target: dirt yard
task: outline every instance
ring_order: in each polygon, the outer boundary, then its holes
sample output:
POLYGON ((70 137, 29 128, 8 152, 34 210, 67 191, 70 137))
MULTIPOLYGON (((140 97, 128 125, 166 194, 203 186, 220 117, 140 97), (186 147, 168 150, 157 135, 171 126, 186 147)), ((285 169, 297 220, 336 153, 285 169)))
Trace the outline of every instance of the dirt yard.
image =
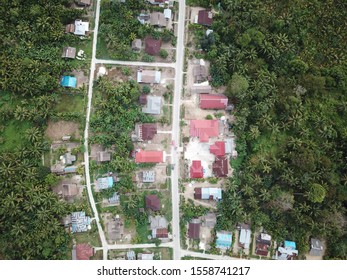
POLYGON ((135 144, 135 148, 137 149, 140 148, 145 150, 164 151, 168 154, 171 152, 171 134, 163 133, 159 133, 154 136, 153 140, 146 142, 148 143, 143 142, 139 142, 135 144))
POLYGON ((76 139, 80 139, 81 135, 80 134, 79 128, 79 124, 75 122, 67 121, 59 121, 57 122, 49 121, 48 124, 45 134, 48 138, 54 141, 61 140, 64 135, 69 135, 76 139))
POLYGON ((143 189, 158 189, 158 190, 162 189, 162 184, 164 184, 166 183, 167 175, 166 170, 167 166, 165 165, 156 165, 156 166, 150 169, 146 168, 137 169, 137 178, 140 178, 139 173, 145 171, 154 170, 155 172, 155 182, 151 183, 144 183, 140 181, 137 182, 137 184, 138 188, 143 189))
POLYGON ((73 73, 72 74, 76 77, 77 80, 77 84, 76 88, 80 88, 84 86, 87 87, 89 78, 87 77, 89 76, 85 75, 84 71, 80 70, 75 70, 71 72, 73 73))

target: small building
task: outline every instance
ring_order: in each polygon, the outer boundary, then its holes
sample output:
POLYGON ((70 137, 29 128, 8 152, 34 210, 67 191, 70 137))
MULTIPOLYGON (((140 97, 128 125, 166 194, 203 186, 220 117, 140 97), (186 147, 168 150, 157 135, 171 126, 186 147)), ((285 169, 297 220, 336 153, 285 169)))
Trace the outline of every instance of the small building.
POLYGON ((222 192, 221 188, 201 188, 197 187, 199 188, 194 188, 194 199, 213 200, 221 200, 222 198, 222 192))
POLYGON ((147 96, 147 105, 142 108, 142 112, 148 114, 155 115, 159 115, 161 114, 162 102, 162 97, 158 96, 147 96))
POLYGON ((199 83, 203 82, 207 80, 207 71, 205 66, 203 65, 197 65, 196 67, 195 65, 193 69, 194 83, 199 83))
POLYGON ((310 246, 311 248, 309 254, 312 256, 322 256, 324 251, 324 248, 322 243, 319 239, 311 238, 310 242, 310 246))
POLYGON ((145 252, 147 253, 138 253, 137 258, 139 260, 153 260, 154 254, 155 253, 151 253, 145 252))
POLYGON ((150 15, 145 12, 146 11, 141 11, 141 12, 137 17, 138 21, 142 24, 148 23, 150 18, 150 15))
POLYGON ((135 162, 138 163, 160 163, 164 162, 164 152, 162 151, 148 151, 140 150, 136 152, 135 157, 135 162))
POLYGON ((135 127, 135 135, 133 136, 133 140, 136 141, 142 142, 143 141, 148 141, 152 140, 157 133, 157 124, 155 123, 145 123, 141 124, 136 124, 135 127))
POLYGON ((239 245, 245 249, 249 249, 249 248, 251 241, 251 233, 250 226, 247 224, 241 224, 240 227, 239 244, 239 245))
POLYGON ((227 177, 228 173, 228 164, 229 166, 228 159, 224 156, 217 156, 215 161, 212 166, 212 170, 214 175, 219 178, 223 177, 227 177))
POLYGON ((71 213, 71 232, 75 233, 76 232, 85 232, 89 229, 91 221, 90 217, 86 216, 85 212, 81 211, 79 212, 75 212, 71 213))
POLYGON ((99 151, 97 154, 97 160, 99 163, 102 162, 109 162, 111 159, 111 153, 107 151, 99 151))
POLYGON ((203 178, 203 174, 204 174, 202 165, 200 160, 193 160, 190 169, 190 178, 203 178))
POLYGON ((225 156, 225 142, 223 141, 218 141, 214 143, 215 144, 210 145, 210 152, 216 156, 225 156))
POLYGON ((82 22, 84 21, 77 19, 79 20, 75 20, 75 27, 74 34, 80 36, 84 36, 88 34, 89 30, 89 22, 82 22))
POLYGON ((141 51, 142 46, 142 42, 141 39, 134 39, 132 42, 132 50, 137 52, 141 51))
POLYGON ((199 239, 200 237, 200 220, 198 219, 192 219, 188 226, 188 238, 193 239, 199 239))
POLYGON ((166 20, 171 20, 172 16, 172 10, 168 8, 164 9, 164 16, 166 20))
POLYGON ((67 152, 69 153, 65 153, 63 157, 63 164, 68 165, 74 164, 73 163, 75 160, 76 162, 76 156, 71 154, 72 153, 67 152))
POLYGON ((237 155, 235 140, 235 138, 229 138, 225 139, 225 153, 227 154, 231 154, 232 157, 236 157, 237 155))
POLYGON ((155 171, 151 170, 147 171, 143 171, 142 174, 142 182, 145 183, 151 183, 155 182, 155 171))
POLYGON ((129 260, 136 260, 136 256, 134 251, 128 251, 126 254, 126 259, 129 260))
POLYGON ((89 244, 83 243, 82 244, 78 244, 74 246, 73 245, 72 258, 74 260, 89 260, 94 254, 94 248, 92 248, 89 244))
POLYGON ((292 260, 297 259, 298 254, 298 250, 296 248, 296 243, 292 241, 286 241, 288 240, 284 241, 284 247, 278 247, 274 259, 281 260, 292 260))
POLYGON ((92 5, 91 4, 91 0, 75 0, 75 3, 80 6, 84 6, 84 7, 92 5))
POLYGON ((157 215, 155 216, 149 216, 150 230, 159 229, 167 228, 168 226, 168 222, 164 216, 161 216, 157 215))
POLYGON ((159 84, 161 80, 161 71, 151 70, 145 70, 139 69, 137 73, 137 82, 139 83, 152 84, 159 84))
POLYGON ((150 14, 150 18, 149 22, 151 26, 162 27, 166 27, 167 23, 167 21, 164 15, 164 13, 158 12, 153 12, 150 14))
POLYGON ((267 256, 271 245, 271 236, 265 233, 262 233, 257 237, 256 242, 255 254, 262 256, 267 256))
POLYGON ((62 54, 62 58, 68 58, 75 59, 76 55, 76 48, 72 47, 64 47, 63 50, 62 54))
POLYGON ((76 88, 77 84, 77 79, 75 77, 71 76, 63 76, 61 80, 61 85, 64 87, 72 88, 76 88))
POLYGON ((151 210, 154 211, 159 211, 161 206, 160 201, 157 195, 146 195, 145 200, 146 208, 151 210))
POLYGON ((108 198, 108 203, 114 205, 119 205, 120 203, 120 197, 118 193, 116 192, 114 192, 112 196, 108 198))
POLYGON ((225 110, 228 104, 228 99, 225 95, 221 94, 200 94, 200 98, 199 107, 202 109, 208 109, 225 110))
POLYGON ((139 98, 139 101, 140 105, 146 105, 147 103, 147 95, 145 94, 141 94, 139 98))
POLYGON ((97 181, 97 186, 99 190, 101 190, 111 188, 113 187, 114 181, 113 177, 109 176, 108 177, 98 178, 97 181))
POLYGON ((168 229, 166 228, 159 228, 157 229, 153 229, 152 232, 152 237, 154 238, 163 239, 167 239, 168 237, 168 229))
POLYGON ((209 228, 211 229, 215 227, 217 220, 216 214, 211 212, 210 212, 205 215, 201 217, 202 222, 202 226, 205 227, 209 228))
POLYGON ((194 94, 211 94, 212 90, 212 87, 207 83, 209 82, 203 82, 205 83, 197 84, 193 84, 193 86, 191 88, 191 93, 194 94))
POLYGON ((190 137, 198 137, 201 143, 202 142, 208 142, 209 138, 216 137, 219 135, 219 125, 218 120, 191 120, 190 123, 190 137))
POLYGON ((232 234, 231 232, 223 231, 218 231, 216 234, 217 239, 216 240, 216 248, 218 248, 224 250, 230 249, 232 244, 232 234))
POLYGON ((198 14, 198 24, 206 26, 211 26, 213 22, 213 16, 212 11, 208 10, 200 10, 198 14))
POLYGON ((150 37, 146 37, 148 38, 145 38, 145 52, 150 55, 155 55, 159 54, 161 48, 162 42, 160 39, 155 39, 150 37))

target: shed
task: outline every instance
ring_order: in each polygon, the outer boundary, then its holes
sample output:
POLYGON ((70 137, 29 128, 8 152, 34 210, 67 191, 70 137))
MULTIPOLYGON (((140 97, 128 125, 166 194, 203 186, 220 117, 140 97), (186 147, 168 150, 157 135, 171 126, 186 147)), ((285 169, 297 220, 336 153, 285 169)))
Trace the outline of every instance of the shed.
POLYGON ((160 209, 160 201, 157 195, 146 195, 145 199, 146 207, 146 208, 151 210, 154 211, 159 211, 160 209))
POLYGON ((62 58, 69 58, 74 59, 76 56, 76 48, 72 47, 64 47, 63 50, 62 54, 62 58))
POLYGON ((136 260, 136 256, 134 251, 128 251, 126 254, 126 259, 129 260, 136 260))
POLYGON ((142 44, 142 43, 141 39, 134 39, 132 42, 132 49, 133 51, 137 51, 137 52, 141 50, 142 44))
POLYGON ((146 105, 147 103, 147 95, 145 94, 141 94, 139 98, 139 103, 142 105, 146 105))
POLYGON ((64 172, 62 172, 67 174, 70 173, 76 173, 77 171, 77 166, 66 166, 68 167, 64 167, 64 172))
POLYGON ((63 76, 61 80, 61 85, 64 87, 76 88, 77 84, 77 79, 75 77, 71 76, 63 76))

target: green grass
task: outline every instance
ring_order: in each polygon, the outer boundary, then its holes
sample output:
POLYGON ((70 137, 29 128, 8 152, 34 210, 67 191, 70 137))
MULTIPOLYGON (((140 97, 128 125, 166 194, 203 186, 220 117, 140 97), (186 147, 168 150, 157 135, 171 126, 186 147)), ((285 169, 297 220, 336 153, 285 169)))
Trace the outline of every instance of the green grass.
POLYGON ((71 112, 84 113, 84 111, 85 97, 80 95, 75 95, 63 94, 59 96, 58 105, 54 108, 60 113, 67 112, 71 112))
POLYGON ((92 229, 82 233, 74 233, 74 237, 79 245, 79 243, 88 243, 92 246, 97 247, 101 247, 101 243, 100 241, 98 232, 96 224, 93 221, 92 225, 92 229))
POLYGON ((5 128, 0 134, 0 137, 2 137, 4 142, 0 145, 0 151, 9 151, 21 146, 22 145, 26 142, 23 136, 26 130, 30 128, 32 126, 30 122, 24 121, 19 122, 19 121, 12 120, 4 124, 5 128))
POLYGON ((148 235, 150 235, 150 231, 148 230, 148 226, 147 224, 143 225, 138 224, 136 227, 136 231, 140 238, 142 244, 143 242, 148 243, 149 239, 148 241, 148 235))

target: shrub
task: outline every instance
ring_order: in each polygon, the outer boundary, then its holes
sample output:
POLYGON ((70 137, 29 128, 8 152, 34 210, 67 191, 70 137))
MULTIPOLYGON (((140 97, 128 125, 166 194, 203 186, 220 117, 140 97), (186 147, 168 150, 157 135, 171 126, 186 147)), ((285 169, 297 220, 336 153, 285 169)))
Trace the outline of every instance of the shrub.
POLYGON ((213 118, 213 116, 211 115, 207 115, 205 119, 208 120, 212 120, 213 118))
POLYGON ((144 94, 149 94, 150 92, 150 87, 148 85, 144 85, 146 86, 143 86, 142 91, 144 94))
POLYGON ((168 56, 168 52, 166 50, 162 49, 160 51, 160 56, 164 59, 166 59, 168 56))
POLYGON ((142 58, 143 61, 146 62, 154 62, 154 57, 150 55, 146 54, 144 54, 142 58))

